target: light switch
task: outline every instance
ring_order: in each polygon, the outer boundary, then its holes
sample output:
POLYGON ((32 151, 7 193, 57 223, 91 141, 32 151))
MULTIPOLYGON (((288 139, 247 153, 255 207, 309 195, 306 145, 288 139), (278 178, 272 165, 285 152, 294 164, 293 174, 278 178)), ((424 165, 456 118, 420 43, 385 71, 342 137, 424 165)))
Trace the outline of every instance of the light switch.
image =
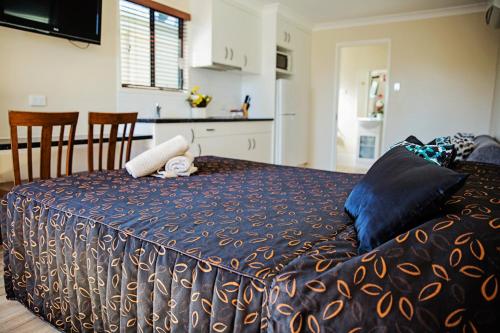
POLYGON ((29 106, 36 107, 43 107, 47 105, 47 100, 45 95, 29 95, 29 106))
POLYGON ((394 83, 394 90, 395 92, 399 92, 401 89, 401 84, 399 82, 395 82, 397 83, 394 83))

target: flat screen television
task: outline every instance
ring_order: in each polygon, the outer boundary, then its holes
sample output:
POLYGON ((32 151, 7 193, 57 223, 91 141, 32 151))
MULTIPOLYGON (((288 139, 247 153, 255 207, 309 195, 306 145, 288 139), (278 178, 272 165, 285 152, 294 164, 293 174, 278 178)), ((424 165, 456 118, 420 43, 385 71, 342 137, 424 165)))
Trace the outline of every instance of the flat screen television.
POLYGON ((74 40, 96 44, 100 44, 101 36, 101 22, 102 0, 0 0, 0 25, 18 29, 41 33, 74 40))

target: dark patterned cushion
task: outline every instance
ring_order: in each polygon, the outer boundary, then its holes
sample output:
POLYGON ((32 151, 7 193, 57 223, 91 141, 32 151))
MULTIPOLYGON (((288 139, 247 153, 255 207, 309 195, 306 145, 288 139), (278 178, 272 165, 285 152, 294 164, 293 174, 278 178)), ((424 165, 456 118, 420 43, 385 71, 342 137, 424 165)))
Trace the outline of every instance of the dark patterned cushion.
POLYGON ((428 161, 432 162, 440 166, 448 167, 452 163, 453 159, 454 145, 429 145, 421 146, 413 144, 408 144, 404 146, 408 151, 412 152, 416 155, 421 157, 428 161))
POLYGON ((451 141, 454 146, 457 153, 456 154, 456 159, 459 160, 465 160, 471 154, 474 149, 474 136, 473 134, 461 133, 457 133, 451 140, 451 141))
POLYGON ((442 145, 452 145, 451 137, 449 136, 441 136, 443 137, 439 137, 429 143, 429 144, 442 145))
POLYGON ((360 245, 358 249, 360 253, 368 251, 384 243, 399 234, 409 230, 433 216, 439 211, 441 203, 462 186, 467 177, 467 175, 429 163, 408 151, 406 147, 399 146, 392 149, 383 156, 375 163, 362 180, 358 183, 349 196, 345 205, 346 212, 354 219, 360 245))
POLYGON ((441 166, 447 167, 451 165, 454 160, 455 156, 454 146, 450 144, 431 144, 425 145, 419 140, 413 136, 409 136, 405 141, 399 142, 392 146, 392 148, 399 146, 404 146, 408 151, 412 152, 416 155, 425 159, 426 160, 441 166))
POLYGON ((453 136, 446 136, 438 137, 427 144, 430 145, 453 145, 455 152, 455 160, 465 160, 472 152, 474 148, 474 135, 469 133, 458 133, 453 136))

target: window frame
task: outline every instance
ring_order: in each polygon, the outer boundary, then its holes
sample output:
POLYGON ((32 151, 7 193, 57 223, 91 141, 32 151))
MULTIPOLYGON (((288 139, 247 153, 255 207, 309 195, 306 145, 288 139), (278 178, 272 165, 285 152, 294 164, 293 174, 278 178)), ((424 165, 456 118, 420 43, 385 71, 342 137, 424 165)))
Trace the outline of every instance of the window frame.
MULTIPOLYGON (((144 85, 127 83, 123 83, 122 70, 122 66, 120 65, 120 82, 122 88, 136 88, 154 90, 159 90, 179 92, 185 91, 185 68, 179 67, 179 77, 178 88, 160 87, 156 86, 156 61, 155 28, 155 13, 161 13, 179 19, 180 59, 185 59, 185 22, 191 20, 191 15, 187 13, 151 0, 124 0, 144 7, 149 10, 149 19, 150 57, 149 61, 150 71, 150 85, 144 85)), ((120 64, 122 60, 122 52, 120 47, 120 64)), ((121 39, 121 23, 120 25, 120 41, 121 39)), ((121 21, 121 10, 119 14, 121 21)))

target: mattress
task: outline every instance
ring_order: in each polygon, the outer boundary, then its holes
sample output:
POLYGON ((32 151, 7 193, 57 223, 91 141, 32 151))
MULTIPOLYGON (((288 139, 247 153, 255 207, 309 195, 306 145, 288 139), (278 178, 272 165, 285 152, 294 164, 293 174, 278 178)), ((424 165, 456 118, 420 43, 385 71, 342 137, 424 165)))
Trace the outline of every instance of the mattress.
POLYGON ((271 315, 268 310, 269 294, 274 278, 303 255, 308 255, 320 249, 332 257, 317 265, 327 269, 356 255, 356 239, 352 223, 343 211, 343 205, 349 193, 361 176, 285 167, 212 157, 196 159, 199 171, 195 176, 173 179, 142 178, 133 180, 124 170, 79 174, 62 178, 35 182, 17 187, 2 202, 2 236, 5 249, 5 285, 8 299, 15 299, 61 330, 79 332, 89 331, 174 332, 212 331, 217 332, 258 332, 267 330, 271 315))

